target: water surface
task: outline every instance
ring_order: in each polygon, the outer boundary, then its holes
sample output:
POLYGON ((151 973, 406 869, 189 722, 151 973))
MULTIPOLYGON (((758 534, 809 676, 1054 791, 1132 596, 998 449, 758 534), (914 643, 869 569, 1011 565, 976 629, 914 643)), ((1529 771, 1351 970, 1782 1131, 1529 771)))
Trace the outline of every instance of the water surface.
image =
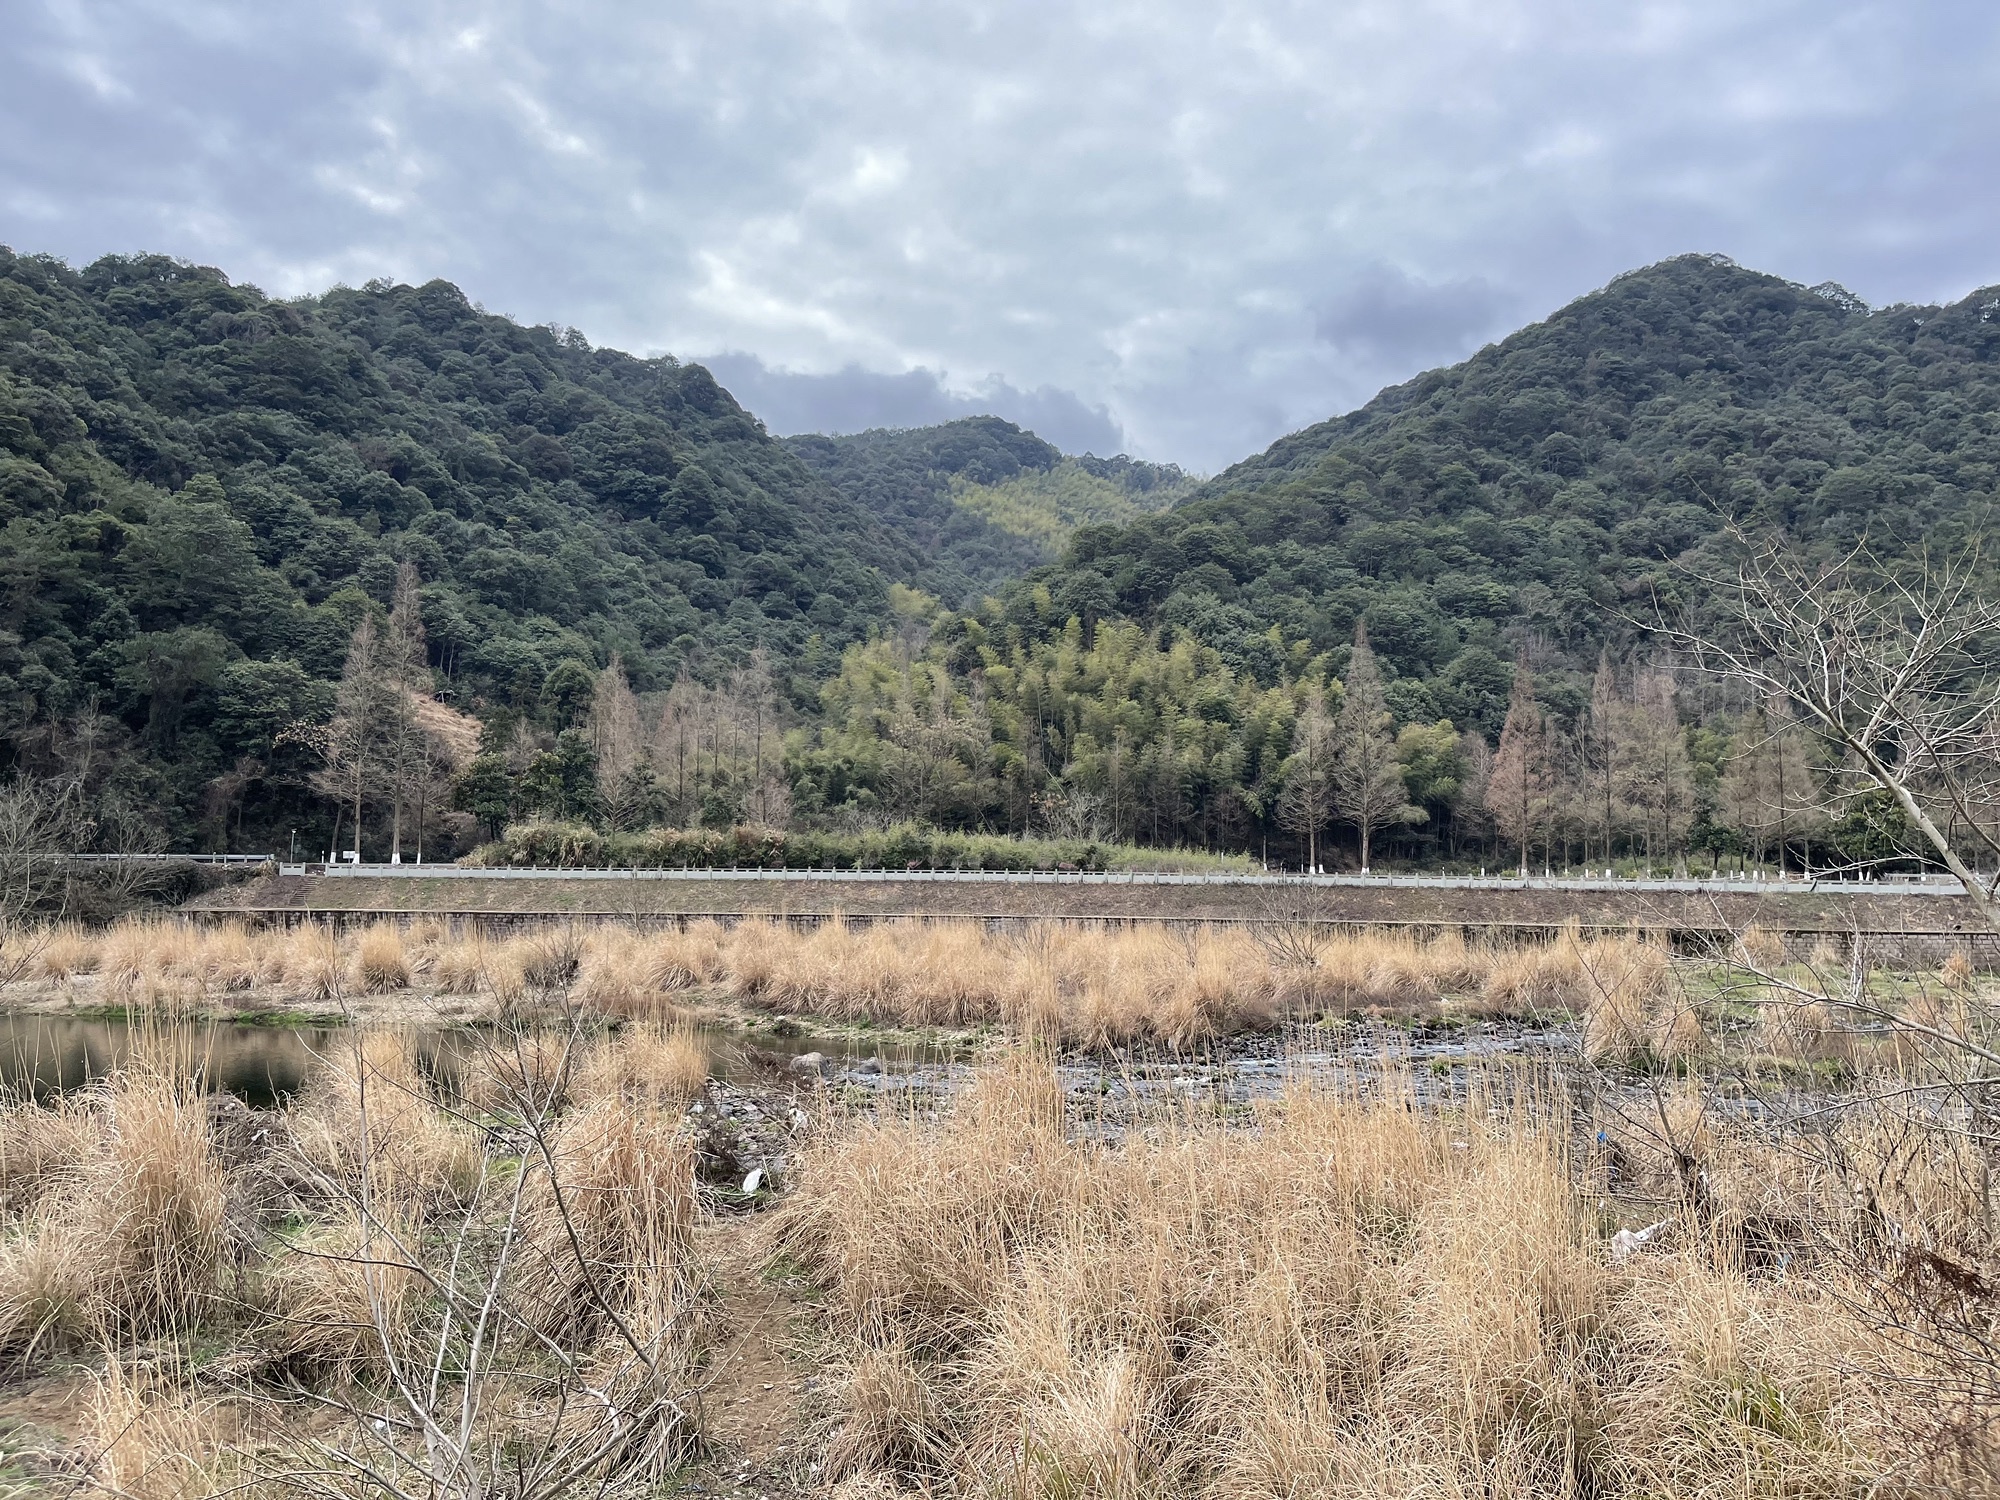
MULTIPOLYGON (((256 1107, 273 1107, 297 1093, 319 1062, 345 1046, 346 1028, 205 1022, 174 1027, 170 1035, 143 1021, 18 1013, 0 1015, 0 1092, 45 1099, 86 1086, 124 1065, 138 1047, 167 1045, 177 1066, 196 1075, 207 1089, 231 1093, 256 1107)), ((888 1077, 959 1061, 951 1049, 931 1044, 858 1035, 778 1037, 703 1027, 695 1033, 706 1043, 715 1076, 734 1082, 796 1056, 817 1051, 837 1069, 867 1068, 888 1077)), ((480 1043, 480 1033, 468 1028, 411 1027, 421 1064, 447 1077, 480 1043)))

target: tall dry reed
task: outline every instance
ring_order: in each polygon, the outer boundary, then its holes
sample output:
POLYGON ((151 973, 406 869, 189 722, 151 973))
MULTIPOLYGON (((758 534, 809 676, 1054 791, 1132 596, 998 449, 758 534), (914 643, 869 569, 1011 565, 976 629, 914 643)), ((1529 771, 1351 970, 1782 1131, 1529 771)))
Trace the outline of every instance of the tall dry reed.
POLYGON ((471 1125, 441 1110, 412 1036, 400 1030, 360 1029, 337 1039, 312 1075, 290 1118, 303 1162, 326 1179, 329 1190, 349 1191, 364 1182, 371 1193, 419 1212, 424 1206, 459 1200, 479 1174, 482 1147, 471 1125))
POLYGON ((192 1081, 191 1070, 142 1050, 124 1070, 98 1087, 89 1099, 55 1114, 88 1109, 87 1127, 71 1119, 60 1132, 75 1158, 60 1165, 56 1188, 44 1182, 0 1258, 0 1347, 19 1349, 47 1337, 92 1328, 147 1331, 190 1327, 213 1309, 223 1295, 236 1261, 226 1173, 212 1138, 207 1104, 192 1081))
POLYGON ((230 923, 207 929, 156 920, 127 920, 94 937, 61 936, 59 966, 76 975, 95 968, 107 990, 127 999, 188 998, 267 987, 313 1003, 420 988, 455 997, 483 996, 505 1016, 556 998, 611 1017, 669 1020, 682 992, 707 988, 771 1009, 907 1026, 1006 1026, 1068 1045, 1107 1046, 1150 1038, 1185 1047, 1228 1032, 1263 1028, 1286 1016, 1373 1011, 1494 1015, 1600 1011, 1604 1045, 1616 1051, 1643 1034, 1656 1052, 1662 1039, 1631 979, 1605 980, 1606 972, 1651 966, 1653 949, 1639 938, 1583 939, 1574 931, 1537 944, 1478 944, 1451 930, 1427 938, 1401 931, 1033 922, 1005 934, 960 919, 800 926, 754 918, 728 927, 709 919, 654 933, 606 920, 500 938, 424 922, 406 929, 384 921, 336 937, 322 926, 275 930, 230 923))
POLYGON ((838 1353, 824 1441, 834 1476, 1031 1496, 1768 1495, 1842 1495, 1907 1469, 1909 1401, 1893 1384, 1855 1372, 1895 1361, 1838 1299, 1751 1278, 1698 1250, 1612 1264, 1570 1181, 1562 1141, 1524 1114, 1473 1106, 1450 1116, 1302 1088, 1266 1109, 1257 1131, 1231 1131, 1173 1116, 1107 1146, 1065 1135, 1054 1078, 1042 1066, 1017 1061, 984 1077, 946 1120, 877 1123, 819 1145, 808 1161, 786 1241, 825 1285, 838 1353))

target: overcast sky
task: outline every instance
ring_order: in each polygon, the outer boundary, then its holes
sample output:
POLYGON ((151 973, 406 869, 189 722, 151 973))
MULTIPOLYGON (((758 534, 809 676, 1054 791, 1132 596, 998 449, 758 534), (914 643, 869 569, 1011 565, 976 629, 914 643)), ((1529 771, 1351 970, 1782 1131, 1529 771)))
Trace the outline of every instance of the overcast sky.
POLYGON ((1971 3, 1714 0, 1647 4, 1546 0, 1358 3, 882 0, 515 3, 0 0, 0 242, 82 263, 106 251, 165 250, 285 295, 374 278, 450 278, 491 311, 578 327, 595 343, 704 359, 776 431, 918 424, 985 409, 1024 421, 1070 450, 1128 451, 1210 472, 1423 368, 1450 361, 1633 266, 1688 250, 1715 251, 1805 283, 1836 279, 1873 303, 1948 299, 2000 278, 2000 7, 1971 3))

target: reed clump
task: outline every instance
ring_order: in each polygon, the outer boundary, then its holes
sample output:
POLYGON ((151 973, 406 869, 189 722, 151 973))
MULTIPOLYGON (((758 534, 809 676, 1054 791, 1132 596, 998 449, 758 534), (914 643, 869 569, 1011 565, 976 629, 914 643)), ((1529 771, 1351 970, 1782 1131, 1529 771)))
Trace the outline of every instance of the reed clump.
POLYGON ((0 1262, 0 1349, 15 1351, 89 1327, 147 1332, 193 1325, 215 1307, 235 1266, 239 1246, 230 1221, 227 1176, 213 1142, 206 1103, 187 1076, 162 1060, 142 1055, 83 1100, 50 1112, 56 1122, 38 1133, 11 1119, 8 1134, 17 1141, 32 1135, 59 1142, 59 1159, 38 1162, 39 1190, 30 1195, 0 1262))
POLYGON ((63 982, 95 971, 99 961, 98 947, 91 934, 75 923, 62 923, 35 935, 30 941, 34 967, 44 979, 63 982))
POLYGON ((416 1206, 460 1201, 479 1173, 480 1143, 470 1124, 441 1110, 412 1038, 399 1030, 358 1029, 342 1040, 323 1060, 289 1117, 303 1164, 319 1178, 322 1196, 335 1196, 365 1183, 371 1193, 416 1206))
MULTIPOLYGON (((1645 961, 1652 948, 1639 936, 1584 939, 1573 929, 1538 944, 1475 943, 1453 929, 1430 935, 1383 929, 1336 932, 1301 922, 1239 928, 1046 921, 999 933, 963 919, 807 926, 758 918, 727 926, 707 918, 653 933, 609 921, 543 928, 504 938, 427 922, 404 928, 383 920, 338 936, 322 925, 269 930, 232 922, 208 929, 154 919, 128 919, 99 934, 51 934, 45 946, 73 976, 95 971, 106 991, 130 1002, 183 1001, 268 987, 315 1005, 417 989, 441 996, 482 998, 503 1017, 574 1005, 610 1018, 670 1021, 688 991, 714 990, 760 1006, 847 1021, 930 1027, 1006 1026, 1068 1046, 1105 1047, 1152 1039, 1182 1048, 1297 1016, 1356 1013, 1518 1016, 1626 1008, 1629 996, 1606 998, 1603 972, 1645 961)), ((1639 1032, 1607 1015, 1606 1038, 1639 1032)))
POLYGON ((419 1256, 423 1228, 414 1216, 400 1213, 394 1202, 375 1201, 365 1214, 349 1206, 294 1233, 274 1254, 262 1282, 263 1341, 272 1358, 298 1372, 339 1384, 391 1373, 392 1361, 417 1355, 417 1302, 424 1291, 419 1256))
POLYGON ((608 1321, 634 1314, 650 1327, 667 1327, 684 1305, 687 1294, 694 1198, 693 1144, 679 1127, 678 1112, 631 1106, 621 1099, 605 1099, 580 1106, 564 1118, 550 1145, 553 1169, 533 1178, 524 1212, 518 1265, 525 1318, 541 1335, 581 1347, 606 1334, 608 1321))
MULTIPOLYGON (((341 1039, 290 1106, 260 1114, 199 1092, 194 1033, 161 1028, 116 1076, 53 1102, 23 1102, 0 1110, 0 1359, 32 1361, 62 1348, 101 1369, 93 1393, 64 1420, 78 1446, 66 1461, 77 1482, 144 1499, 374 1492, 368 1474, 392 1473, 414 1493, 498 1493, 525 1473, 524 1493, 652 1494, 692 1453, 703 1350, 704 1278, 696 1261, 695 1149, 682 1112, 703 1087, 708 1059, 690 1034, 637 1024, 607 1036, 570 1036, 573 1088, 507 1096, 516 1110, 473 1120, 404 1032, 356 1030, 341 1039)), ((525 1034, 510 1055, 534 1058, 544 1040, 525 1034)))
POLYGON ((583 1102, 615 1101, 658 1108, 682 1108, 700 1095, 710 1072, 710 1057, 700 1037, 687 1028, 637 1022, 594 1043, 577 1064, 573 1092, 583 1102))
POLYGON ((149 1368, 116 1350, 93 1377, 85 1411, 90 1488, 134 1500, 206 1500, 233 1490, 224 1470, 225 1431, 214 1404, 197 1398, 181 1375, 149 1368))
POLYGON ((363 993, 378 994, 408 988, 412 978, 411 966, 402 931, 394 923, 378 922, 369 924, 356 941, 354 965, 356 982, 363 993))
POLYGON ((1012 1496, 1584 1495, 1847 1494, 1907 1462, 1908 1399, 1883 1374, 1899 1359, 1835 1295, 1754 1278, 1699 1246, 1613 1264, 1569 1177, 1562 1140, 1529 1109, 1430 1113, 1333 1089, 1295 1089, 1244 1132, 1173 1116, 1107 1145, 1065 1135, 1054 1080, 1039 1062, 1018 1059, 985 1076, 946 1119, 869 1124, 812 1152, 785 1241, 824 1286, 840 1352, 824 1433, 831 1478, 952 1490, 999 1478, 1012 1496))

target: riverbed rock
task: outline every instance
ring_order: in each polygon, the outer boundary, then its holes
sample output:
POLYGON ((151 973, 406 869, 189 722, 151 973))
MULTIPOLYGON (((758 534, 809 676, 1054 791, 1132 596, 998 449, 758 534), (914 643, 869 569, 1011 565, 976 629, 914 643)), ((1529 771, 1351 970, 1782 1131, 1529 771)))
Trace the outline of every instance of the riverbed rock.
POLYGON ((823 1075, 826 1070, 827 1061, 823 1053, 812 1051, 793 1057, 788 1064, 789 1071, 795 1074, 808 1075, 823 1075))

